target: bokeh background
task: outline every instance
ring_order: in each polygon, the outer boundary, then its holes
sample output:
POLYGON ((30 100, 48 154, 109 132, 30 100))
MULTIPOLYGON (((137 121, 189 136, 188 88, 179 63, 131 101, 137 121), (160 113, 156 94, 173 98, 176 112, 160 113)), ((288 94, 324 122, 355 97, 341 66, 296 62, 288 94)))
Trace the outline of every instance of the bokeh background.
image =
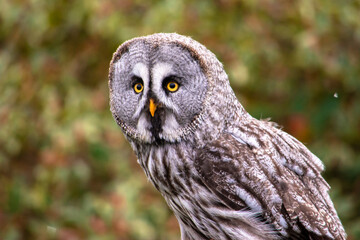
POLYGON ((175 32, 191 36, 211 49, 224 64, 232 85, 239 99, 248 111, 256 118, 270 118, 300 140, 325 162, 326 168, 324 176, 333 188, 330 193, 350 239, 360 239, 360 18, 360 0, 333 1, 323 0, 288 1, 284 0, 213 0, 209 1, 145 0, 79 0, 73 1, 5 0, 0 2, 0 239, 71 239, 175 240, 180 238, 177 222, 162 198, 147 181, 120 129, 113 120, 109 110, 107 81, 108 67, 112 54, 121 43, 133 37, 158 32, 175 32))

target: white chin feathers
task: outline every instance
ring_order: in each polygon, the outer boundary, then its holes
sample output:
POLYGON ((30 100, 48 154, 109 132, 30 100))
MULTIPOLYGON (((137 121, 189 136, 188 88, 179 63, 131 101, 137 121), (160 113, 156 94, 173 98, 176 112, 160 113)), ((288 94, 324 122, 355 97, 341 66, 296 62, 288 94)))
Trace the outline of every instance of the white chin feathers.
POLYGON ((153 138, 150 130, 151 128, 151 124, 148 120, 146 115, 143 111, 140 116, 137 125, 137 131, 139 138, 139 140, 145 142, 150 143, 153 138))
MULTIPOLYGON (((176 119, 173 113, 169 112, 165 114, 165 119, 162 119, 162 126, 161 130, 159 134, 159 138, 169 142, 176 142, 180 140, 181 136, 181 132, 179 131, 181 128, 176 119)), ((146 113, 141 113, 141 114, 138 121, 137 128, 137 132, 140 140, 147 143, 151 143, 156 138, 152 135, 151 130, 152 127, 151 124, 146 113)))
POLYGON ((179 131, 180 127, 173 113, 168 113, 167 112, 165 121, 163 123, 162 131, 159 136, 165 140, 172 142, 174 142, 180 140, 180 135, 179 131))

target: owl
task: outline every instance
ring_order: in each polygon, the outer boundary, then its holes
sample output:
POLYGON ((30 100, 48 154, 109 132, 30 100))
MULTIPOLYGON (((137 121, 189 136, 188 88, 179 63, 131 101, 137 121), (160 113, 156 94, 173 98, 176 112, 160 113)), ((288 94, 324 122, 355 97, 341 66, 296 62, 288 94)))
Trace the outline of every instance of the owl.
POLYGON ((164 198, 179 222, 182 240, 224 240, 247 239, 346 239, 346 234, 328 194, 329 186, 320 174, 324 168, 323 163, 301 143, 269 121, 255 119, 246 111, 237 99, 229 83, 228 77, 223 67, 214 54, 201 44, 191 38, 173 33, 158 33, 151 35, 132 39, 119 46, 110 63, 109 76, 110 108, 114 118, 132 147, 146 176, 164 198))

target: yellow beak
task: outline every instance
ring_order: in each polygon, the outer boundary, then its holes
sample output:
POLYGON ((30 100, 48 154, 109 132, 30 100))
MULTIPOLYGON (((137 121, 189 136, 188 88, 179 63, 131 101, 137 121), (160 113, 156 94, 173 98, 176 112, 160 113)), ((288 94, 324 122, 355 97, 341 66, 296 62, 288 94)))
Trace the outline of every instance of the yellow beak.
POLYGON ((154 102, 154 101, 151 97, 150 100, 149 109, 152 117, 154 117, 154 116, 157 106, 154 102))

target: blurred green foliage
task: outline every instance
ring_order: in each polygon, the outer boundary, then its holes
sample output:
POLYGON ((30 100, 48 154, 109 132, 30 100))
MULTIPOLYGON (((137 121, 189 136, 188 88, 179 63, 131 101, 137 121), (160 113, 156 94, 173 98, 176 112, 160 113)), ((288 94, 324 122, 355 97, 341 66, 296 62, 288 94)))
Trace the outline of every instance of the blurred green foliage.
POLYGON ((80 0, 74 1, 6 0, 0 2, 0 239, 137 239, 152 240, 179 239, 179 230, 176 220, 161 197, 147 181, 122 133, 113 120, 109 111, 107 82, 108 64, 118 45, 130 38, 157 32, 175 32, 191 36, 211 49, 224 64, 236 93, 247 110, 256 118, 270 117, 287 131, 306 144, 326 165, 325 177, 332 187, 330 193, 351 240, 360 238, 360 16, 360 2, 356 0, 333 1, 237 0, 192 1, 162 0, 126 0, 118 1, 80 0))

